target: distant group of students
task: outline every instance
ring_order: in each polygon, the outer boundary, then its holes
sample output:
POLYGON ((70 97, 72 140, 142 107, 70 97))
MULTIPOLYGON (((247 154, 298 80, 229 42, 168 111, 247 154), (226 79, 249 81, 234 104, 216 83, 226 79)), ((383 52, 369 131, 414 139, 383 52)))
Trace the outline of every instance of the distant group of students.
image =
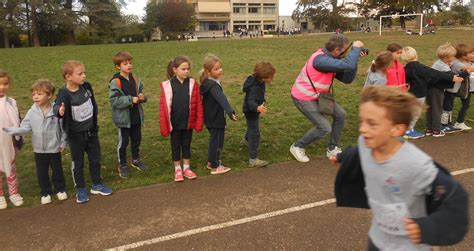
MULTIPOLYGON (((338 205, 373 209, 374 217, 369 236, 368 250, 390 249, 405 250, 427 250, 428 245, 451 245, 461 241, 468 229, 467 194, 445 169, 403 137, 414 138, 414 126, 421 113, 425 97, 428 105, 426 135, 442 136, 450 123, 454 97, 460 93, 464 81, 472 70, 473 48, 462 43, 455 48, 448 44, 438 47, 438 60, 431 69, 418 63, 414 48, 390 44, 387 52, 379 53, 369 69, 364 89, 361 95, 359 137, 357 147, 343 150, 338 147, 346 112, 334 101, 329 112, 322 112, 324 94, 330 93, 334 77, 347 84, 354 80, 359 57, 366 56, 362 41, 354 41, 351 51, 348 39, 342 35, 332 35, 324 48, 318 49, 308 60, 293 84, 291 96, 297 109, 316 126, 292 145, 289 150, 298 161, 309 162, 303 147, 331 132, 326 156, 335 164, 342 164, 336 179, 336 196, 338 205), (408 62, 405 67, 399 62, 400 58, 408 62), (334 118, 332 124, 325 118, 329 115, 334 118)), ((59 91, 55 102, 51 103, 55 90, 53 83, 44 79, 35 81, 31 88, 33 105, 21 122, 15 100, 7 95, 11 80, 7 72, 0 70, 0 125, 5 133, 0 133, 0 170, 6 175, 10 201, 17 207, 24 203, 19 193, 16 172, 16 152, 21 143, 19 136, 32 131, 32 142, 41 197, 41 204, 50 204, 54 193, 59 201, 67 198, 60 156, 68 143, 71 153, 73 177, 76 190, 76 201, 81 204, 89 200, 84 177, 84 154, 87 154, 92 184, 90 194, 110 195, 114 192, 101 179, 101 149, 98 134, 98 108, 91 84, 85 81, 85 66, 79 61, 67 61, 60 67, 66 83, 59 91), (48 173, 51 166, 51 181, 48 173)), ((191 62, 186 56, 179 56, 169 62, 167 69, 168 80, 161 83, 160 114, 160 129, 163 136, 170 137, 176 182, 197 178, 190 165, 193 130, 200 131, 206 126, 210 134, 207 166, 211 174, 221 174, 229 171, 221 159, 225 136, 226 116, 236 122, 236 114, 224 94, 221 82, 222 62, 216 55, 208 54, 204 59, 202 69, 199 73, 199 82, 190 77, 191 62)), ((147 101, 142 82, 132 72, 132 56, 127 52, 119 52, 112 59, 118 71, 111 79, 109 85, 109 98, 112 108, 112 120, 118 129, 119 139, 117 148, 119 177, 127 178, 130 172, 125 151, 130 143, 132 155, 131 166, 143 171, 148 169, 140 158, 141 130, 144 119, 143 106, 147 101)), ((243 90, 245 94, 243 108, 248 128, 242 142, 248 146, 250 167, 267 166, 268 162, 258 158, 260 135, 259 116, 267 112, 265 94, 266 84, 272 82, 276 71, 271 62, 261 61, 256 64, 251 75, 244 82, 243 90)), ((463 130, 470 129, 464 123, 465 112, 469 106, 470 91, 462 97, 463 105, 455 127, 463 130)), ((0 210, 8 207, 2 188, 0 190, 0 210)))

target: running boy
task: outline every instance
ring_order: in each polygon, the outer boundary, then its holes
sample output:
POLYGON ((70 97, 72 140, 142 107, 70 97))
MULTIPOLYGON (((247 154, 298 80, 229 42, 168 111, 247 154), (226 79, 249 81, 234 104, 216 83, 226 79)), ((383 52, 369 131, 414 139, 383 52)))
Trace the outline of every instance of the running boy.
POLYGON ((342 162, 336 179, 335 190, 338 206, 371 208, 373 216, 369 237, 368 250, 430 250, 429 245, 451 245, 461 241, 468 229, 468 195, 447 171, 434 162, 432 158, 412 144, 402 138, 414 115, 421 106, 414 96, 395 88, 381 87, 368 87, 363 90, 359 110, 360 125, 359 130, 360 134, 357 147, 346 149, 336 157, 330 158, 333 163, 342 162))
POLYGON ((66 81, 66 85, 59 90, 58 95, 53 107, 53 111, 56 116, 63 119, 63 127, 66 133, 71 152, 73 178, 76 190, 76 201, 79 203, 86 203, 89 199, 85 186, 84 171, 84 153, 87 153, 88 157, 90 173, 93 185, 90 191, 93 194, 110 195, 113 191, 103 183, 100 175, 101 169, 101 151, 98 133, 98 119, 97 121, 98 108, 92 88, 91 84, 85 81, 85 67, 80 61, 65 61, 61 67, 63 77, 66 81))
POLYGON ((118 147, 118 156, 119 164, 118 171, 120 177, 127 178, 129 173, 129 169, 126 156, 126 150, 130 139, 131 143, 132 160, 131 165, 141 171, 148 170, 140 158, 141 128, 144 122, 144 114, 141 103, 146 103, 147 99, 143 93, 143 83, 132 72, 132 57, 129 53, 124 51, 114 55, 113 60, 115 66, 119 71, 114 75, 109 84, 109 98, 112 108, 112 119, 118 129, 118 136, 119 140, 118 147))

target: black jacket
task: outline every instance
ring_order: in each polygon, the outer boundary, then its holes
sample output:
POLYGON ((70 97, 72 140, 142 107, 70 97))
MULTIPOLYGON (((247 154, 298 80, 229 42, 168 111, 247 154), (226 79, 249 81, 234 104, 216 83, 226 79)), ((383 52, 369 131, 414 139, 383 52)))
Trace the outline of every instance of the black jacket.
POLYGON ((405 64, 405 71, 406 81, 409 85, 409 92, 416 96, 418 98, 427 97, 428 88, 436 87, 441 89, 448 88, 452 88, 454 84, 452 81, 454 74, 450 73, 441 72, 430 67, 426 66, 422 64, 417 61, 413 61, 405 64))
POLYGON ((247 117, 258 117, 259 113, 257 111, 257 107, 261 105, 265 102, 265 87, 266 89, 265 83, 259 82, 254 76, 248 76, 244 83, 243 90, 245 94, 243 105, 243 111, 247 117))
MULTIPOLYGON (((433 246, 444 246, 453 245, 462 241, 469 228, 469 208, 468 194, 463 188, 450 174, 446 169, 439 164, 434 162, 439 171, 435 179, 432 184, 432 194, 426 196, 426 203, 428 216, 419 218, 413 219, 420 227, 421 233, 421 242, 433 246)), ((336 157, 341 165, 335 181, 335 187, 336 205, 342 207, 369 208, 365 187, 364 176, 361 165, 357 147, 349 147, 336 157)))
MULTIPOLYGON (((72 113, 70 100, 70 96, 67 92, 67 86, 63 86, 59 91, 56 99, 53 106, 53 111, 54 115, 62 119, 63 123, 63 127, 66 133, 69 134, 69 125, 72 121, 72 113), (65 116, 61 117, 58 113, 62 102, 65 106, 65 116)), ((91 101, 93 105, 93 130, 98 130, 98 119, 97 121, 98 107, 95 98, 94 92, 93 92, 91 84, 89 82, 85 82, 79 87, 83 88, 91 94, 91 101)))
POLYGON ((225 128, 226 124, 226 120, 225 115, 226 114, 231 118, 234 112, 227 99, 223 92, 222 87, 215 81, 211 79, 207 79, 200 85, 200 92, 203 97, 204 115, 204 122, 207 128, 225 128))

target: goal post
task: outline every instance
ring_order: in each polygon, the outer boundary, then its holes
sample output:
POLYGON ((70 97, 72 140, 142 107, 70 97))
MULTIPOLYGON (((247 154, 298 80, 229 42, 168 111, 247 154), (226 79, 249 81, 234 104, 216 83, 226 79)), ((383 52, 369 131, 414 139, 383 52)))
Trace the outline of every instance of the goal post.
POLYGON ((423 20, 424 14, 422 13, 415 13, 413 14, 403 14, 383 15, 379 17, 379 36, 383 35, 382 34, 382 22, 383 18, 392 18, 394 19, 402 17, 413 16, 420 16, 420 25, 419 34, 420 36, 423 35, 423 20))

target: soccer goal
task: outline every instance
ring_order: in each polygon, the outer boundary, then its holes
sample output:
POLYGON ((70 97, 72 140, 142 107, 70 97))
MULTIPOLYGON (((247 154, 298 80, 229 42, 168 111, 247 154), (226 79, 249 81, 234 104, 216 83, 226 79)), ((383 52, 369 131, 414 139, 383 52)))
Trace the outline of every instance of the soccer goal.
POLYGON ((405 23, 406 24, 405 29, 407 33, 408 34, 413 33, 411 34, 416 34, 423 35, 423 20, 424 14, 420 13, 416 13, 412 14, 404 14, 384 15, 380 16, 379 21, 379 36, 383 35, 382 34, 382 22, 384 18, 390 18, 396 20, 400 18, 401 17, 415 17, 415 20, 413 21, 406 20, 405 23))

